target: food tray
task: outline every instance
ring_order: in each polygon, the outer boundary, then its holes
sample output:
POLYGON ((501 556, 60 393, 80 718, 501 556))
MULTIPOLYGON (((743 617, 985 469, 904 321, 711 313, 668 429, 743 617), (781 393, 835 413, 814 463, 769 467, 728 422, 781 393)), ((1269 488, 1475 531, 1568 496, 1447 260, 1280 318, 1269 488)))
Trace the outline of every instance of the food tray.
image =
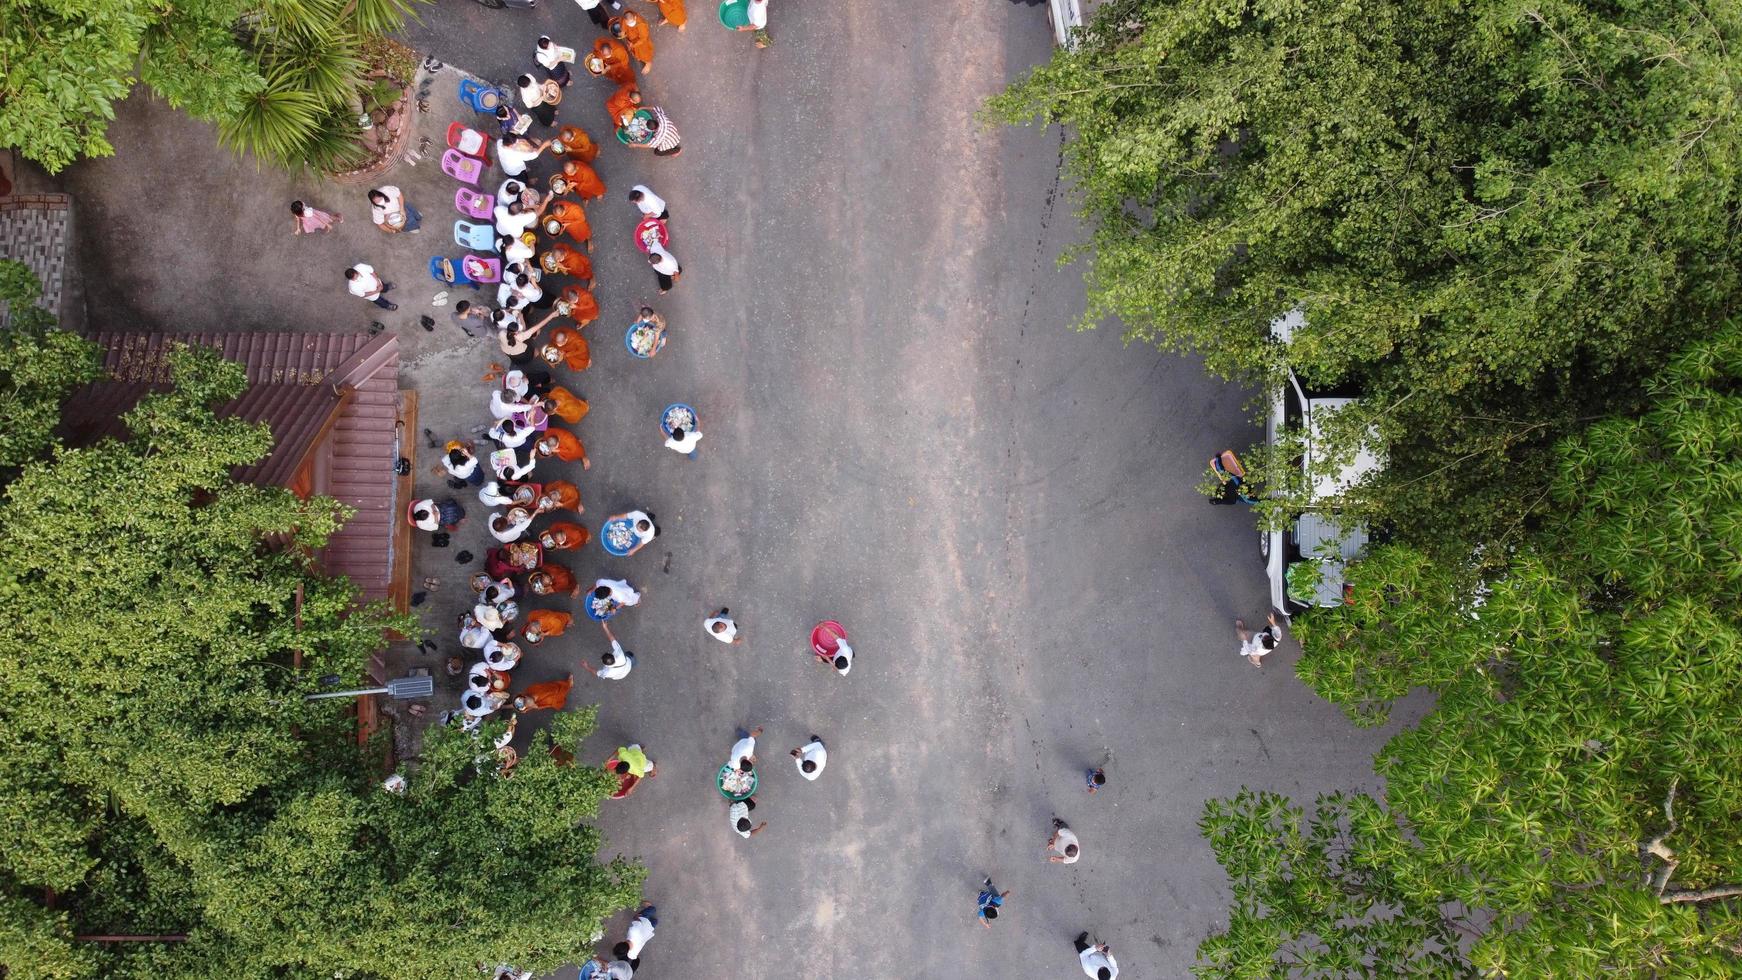
POLYGON ((721 766, 716 778, 716 787, 722 796, 733 802, 737 802, 748 799, 756 792, 759 780, 757 771, 753 769, 749 774, 741 774, 735 765, 729 763, 721 766), (735 785, 729 790, 727 784, 729 778, 734 780, 735 785), (743 787, 742 779, 742 777, 747 776, 747 788, 743 787))

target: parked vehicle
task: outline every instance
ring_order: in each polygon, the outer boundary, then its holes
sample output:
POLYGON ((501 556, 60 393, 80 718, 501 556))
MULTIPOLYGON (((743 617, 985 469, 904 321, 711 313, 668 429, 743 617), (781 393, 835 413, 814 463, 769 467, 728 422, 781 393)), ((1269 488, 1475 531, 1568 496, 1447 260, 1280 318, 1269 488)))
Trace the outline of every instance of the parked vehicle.
MULTIPOLYGON (((1316 473, 1314 451, 1327 416, 1358 402, 1359 392, 1347 386, 1325 389, 1308 389, 1291 370, 1284 383, 1272 395, 1265 428, 1266 442, 1273 447, 1287 430, 1299 430, 1305 441, 1304 455, 1290 463, 1313 475, 1310 503, 1281 530, 1260 530, 1260 543, 1270 583, 1272 607, 1284 617, 1309 608, 1334 606, 1347 601, 1346 567, 1360 558, 1369 541, 1369 530, 1363 522, 1339 514, 1333 505, 1334 498, 1381 464, 1377 455, 1364 445, 1352 461, 1333 474, 1316 473)), ((1303 311, 1294 310, 1271 322, 1272 336, 1285 343, 1306 322, 1303 311)))

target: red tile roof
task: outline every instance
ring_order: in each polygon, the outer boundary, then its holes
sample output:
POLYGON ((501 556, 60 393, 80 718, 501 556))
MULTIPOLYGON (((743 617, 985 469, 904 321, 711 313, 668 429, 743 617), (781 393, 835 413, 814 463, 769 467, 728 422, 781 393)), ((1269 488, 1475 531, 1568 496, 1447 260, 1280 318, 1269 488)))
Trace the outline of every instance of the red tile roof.
POLYGON ((88 337, 102 348, 106 378, 81 388, 65 402, 61 430, 68 444, 86 445, 105 437, 126 437, 122 416, 147 393, 168 387, 167 351, 173 342, 211 347, 245 368, 250 386, 216 414, 268 424, 275 441, 269 456, 233 472, 237 479, 259 485, 289 485, 306 462, 311 464, 313 492, 332 497, 357 511, 333 537, 318 557, 327 572, 348 575, 370 600, 389 596, 395 568, 405 565, 394 560, 395 517, 402 507, 394 466, 399 455, 413 456, 415 443, 399 430, 398 341, 393 335, 267 333, 182 334, 103 332, 88 337))

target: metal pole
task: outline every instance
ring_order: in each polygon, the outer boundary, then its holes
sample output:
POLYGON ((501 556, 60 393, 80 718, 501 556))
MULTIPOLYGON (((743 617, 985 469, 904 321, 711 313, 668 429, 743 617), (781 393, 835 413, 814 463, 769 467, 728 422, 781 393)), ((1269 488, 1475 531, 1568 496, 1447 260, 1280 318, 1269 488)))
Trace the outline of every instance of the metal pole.
POLYGON ((386 693, 390 690, 386 687, 377 687, 375 688, 348 690, 332 692, 325 692, 305 695, 305 700, 315 700, 359 696, 386 693))

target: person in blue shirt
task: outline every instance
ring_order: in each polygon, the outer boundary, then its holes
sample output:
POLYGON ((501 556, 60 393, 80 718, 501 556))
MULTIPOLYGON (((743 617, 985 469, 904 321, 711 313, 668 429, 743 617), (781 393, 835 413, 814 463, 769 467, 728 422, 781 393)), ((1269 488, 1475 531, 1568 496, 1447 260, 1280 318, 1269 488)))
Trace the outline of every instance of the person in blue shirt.
POLYGON ((989 876, 984 881, 977 900, 977 914, 983 926, 990 928, 992 921, 997 918, 1006 897, 1012 893, 1008 890, 999 893, 989 876))

